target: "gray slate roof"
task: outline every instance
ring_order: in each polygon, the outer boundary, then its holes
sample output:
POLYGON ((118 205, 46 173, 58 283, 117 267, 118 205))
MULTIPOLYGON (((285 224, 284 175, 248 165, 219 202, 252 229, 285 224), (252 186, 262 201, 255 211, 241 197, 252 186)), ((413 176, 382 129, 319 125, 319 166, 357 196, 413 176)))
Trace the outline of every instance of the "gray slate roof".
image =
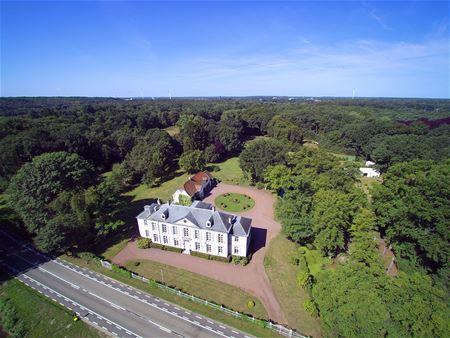
POLYGON ((214 210, 210 204, 202 202, 196 203, 195 202, 190 206, 184 206, 176 204, 168 204, 170 203, 161 204, 153 203, 144 207, 144 211, 140 213, 136 218, 153 221, 161 221, 169 223, 175 223, 184 219, 186 219, 192 223, 197 227, 201 229, 205 229, 218 232, 227 233, 239 236, 248 236, 250 233, 251 223, 251 219, 245 217, 232 215, 214 210), (212 224, 209 228, 207 225, 208 221, 212 224), (165 215, 165 220, 160 216, 163 214, 165 215))

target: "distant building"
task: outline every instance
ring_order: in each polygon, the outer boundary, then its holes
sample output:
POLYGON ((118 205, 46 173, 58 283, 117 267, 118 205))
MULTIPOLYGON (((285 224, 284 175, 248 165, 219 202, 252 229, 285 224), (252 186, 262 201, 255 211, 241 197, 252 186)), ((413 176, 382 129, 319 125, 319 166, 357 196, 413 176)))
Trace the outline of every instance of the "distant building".
POLYGON ((189 179, 185 182, 181 188, 177 189, 173 195, 173 201, 176 203, 180 203, 180 196, 182 195, 187 197, 193 200, 199 200, 203 199, 210 190, 214 187, 216 183, 216 179, 207 171, 197 172, 194 176, 189 177, 189 179))
POLYGON ((370 161, 366 161, 365 163, 366 167, 369 167, 374 165, 377 163, 370 161))
POLYGON ((195 251, 207 254, 225 257, 232 255, 246 257, 249 253, 249 249, 251 238, 251 219, 216 211, 214 207, 210 204, 199 201, 195 201, 191 206, 186 206, 168 203, 162 204, 155 203, 145 206, 143 211, 137 216, 137 220, 140 236, 151 239, 155 243, 184 249, 185 254, 195 251))
POLYGON ((368 177, 379 177, 381 175, 379 171, 375 169, 367 167, 361 167, 363 168, 359 168, 359 169, 363 176, 368 177))

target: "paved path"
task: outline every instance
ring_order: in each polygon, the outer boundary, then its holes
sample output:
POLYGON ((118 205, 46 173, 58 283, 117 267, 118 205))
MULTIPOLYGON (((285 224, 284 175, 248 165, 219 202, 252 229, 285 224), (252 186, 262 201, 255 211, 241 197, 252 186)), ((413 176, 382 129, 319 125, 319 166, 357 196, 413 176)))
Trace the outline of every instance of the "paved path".
POLYGON ((218 195, 229 192, 235 192, 249 195, 256 201, 255 205, 252 209, 238 214, 252 218, 253 233, 252 248, 254 252, 251 262, 245 267, 200 258, 156 249, 138 249, 134 241, 130 242, 112 261, 117 264, 122 265, 129 260, 138 259, 149 259, 191 271, 235 286, 254 295, 261 300, 271 320, 280 324, 287 324, 286 320, 266 274, 263 263, 266 249, 269 243, 280 231, 281 225, 274 220, 274 196, 269 192, 250 187, 237 186, 221 183, 212 190, 212 194, 203 200, 212 204, 218 195))
POLYGON ((246 334, 181 308, 97 273, 77 266, 60 259, 49 257, 38 252, 28 245, 20 242, 0 231, 0 268, 5 268, 19 280, 46 296, 75 312, 80 318, 113 335, 121 337, 221 337, 249 338, 246 334))

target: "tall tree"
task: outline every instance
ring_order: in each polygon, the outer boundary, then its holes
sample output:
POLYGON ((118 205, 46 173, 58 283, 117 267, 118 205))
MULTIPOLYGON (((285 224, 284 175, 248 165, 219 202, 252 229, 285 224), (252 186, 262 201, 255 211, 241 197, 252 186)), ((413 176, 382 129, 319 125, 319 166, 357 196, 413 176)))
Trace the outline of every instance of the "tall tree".
POLYGON ((253 182, 261 181, 263 178, 263 173, 268 166, 282 163, 285 161, 287 149, 284 144, 279 141, 273 139, 269 139, 261 138, 263 139, 258 139, 248 142, 246 146, 239 157, 239 164, 244 173, 250 177, 253 182))

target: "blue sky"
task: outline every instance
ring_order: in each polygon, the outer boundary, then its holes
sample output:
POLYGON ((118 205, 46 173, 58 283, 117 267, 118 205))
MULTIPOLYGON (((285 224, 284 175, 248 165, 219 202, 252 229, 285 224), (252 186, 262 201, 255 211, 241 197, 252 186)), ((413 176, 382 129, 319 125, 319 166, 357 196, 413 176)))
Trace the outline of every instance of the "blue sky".
POLYGON ((362 1, 220 2, 216 1, 202 2, 119 2, 115 1, 83 2, 1 1, 1 96, 167 96, 170 91, 173 96, 238 96, 261 95, 314 96, 351 96, 354 90, 357 96, 423 97, 449 97, 449 2, 422 1, 362 1))

